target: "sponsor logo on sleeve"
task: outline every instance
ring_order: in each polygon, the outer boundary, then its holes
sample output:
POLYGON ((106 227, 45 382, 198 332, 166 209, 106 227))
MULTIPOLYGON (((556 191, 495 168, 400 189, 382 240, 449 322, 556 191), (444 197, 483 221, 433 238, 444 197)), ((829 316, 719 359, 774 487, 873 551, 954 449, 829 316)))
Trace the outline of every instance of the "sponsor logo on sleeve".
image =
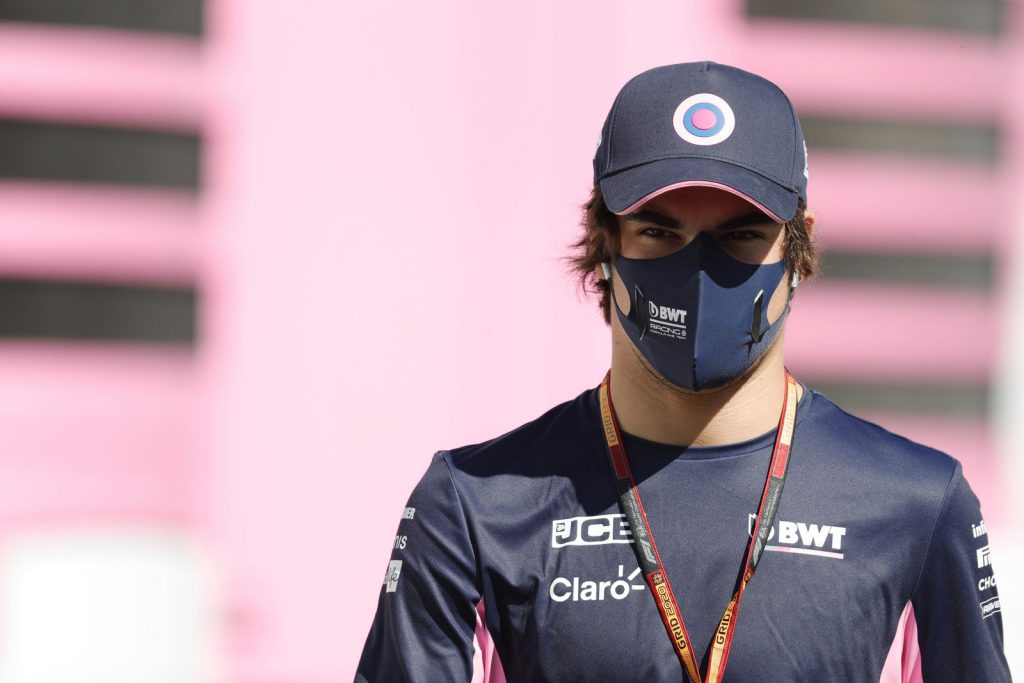
POLYGON ((399 579, 402 567, 402 560, 393 560, 390 561, 384 583, 386 588, 386 593, 391 593, 396 592, 399 579))
MULTIPOLYGON (((978 569, 983 569, 992 565, 991 550, 989 543, 976 549, 976 563, 978 569)), ((979 579, 977 583, 977 590, 981 593, 996 588, 996 579, 994 573, 979 579)), ((981 603, 984 618, 995 612, 999 610, 998 598, 993 598, 981 603)), ((974 540, 984 536, 987 538, 987 530, 984 519, 975 524, 971 524, 971 532, 974 540)))
POLYGON ((979 569, 992 565, 990 545, 986 545, 976 550, 977 566, 979 569))
POLYGON ((1000 598, 995 597, 980 603, 979 602, 983 619, 987 618, 1001 611, 1000 604, 1000 598))
POLYGON ((405 507, 402 515, 402 519, 413 520, 415 515, 416 509, 413 507, 405 507))
MULTIPOLYGON (((822 524, 779 520, 772 527, 768 535, 769 542, 765 547, 766 551, 786 552, 838 559, 844 559, 843 544, 847 531, 846 527, 822 524)), ((748 535, 752 533, 756 518, 756 514, 748 514, 748 535)))
POLYGON ((607 515, 576 517, 553 521, 551 547, 558 548, 569 546, 576 546, 633 543, 633 536, 628 522, 624 514, 611 514, 607 515))
POLYGON ((408 538, 406 535, 396 535, 394 543, 393 548, 397 550, 404 550, 407 544, 408 538))

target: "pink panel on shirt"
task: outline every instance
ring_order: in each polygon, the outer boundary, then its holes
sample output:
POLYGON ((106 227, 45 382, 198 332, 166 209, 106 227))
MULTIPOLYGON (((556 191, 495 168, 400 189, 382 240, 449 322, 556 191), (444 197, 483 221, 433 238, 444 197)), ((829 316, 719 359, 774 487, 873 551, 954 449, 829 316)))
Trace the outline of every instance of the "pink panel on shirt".
POLYGON ((879 679, 879 683, 923 683, 921 671, 920 653, 917 636, 917 629, 912 604, 908 602, 901 616, 896 633, 879 679))
POLYGON ((475 640, 474 667, 472 683, 506 683, 506 679, 500 659, 486 626, 484 601, 481 599, 477 606, 477 620, 475 634, 475 640))

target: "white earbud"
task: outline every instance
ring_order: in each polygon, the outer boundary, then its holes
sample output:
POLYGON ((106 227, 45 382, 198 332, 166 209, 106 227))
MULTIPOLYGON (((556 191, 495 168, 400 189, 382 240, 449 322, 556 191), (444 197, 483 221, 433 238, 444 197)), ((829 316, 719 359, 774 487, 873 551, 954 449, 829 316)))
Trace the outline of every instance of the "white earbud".
POLYGON ((799 285, 800 281, 800 276, 798 272, 794 271, 791 278, 791 288, 795 289, 799 285))
POLYGON ((609 264, 606 262, 602 262, 601 265, 602 271, 604 275, 604 280, 611 280, 611 270, 609 264))

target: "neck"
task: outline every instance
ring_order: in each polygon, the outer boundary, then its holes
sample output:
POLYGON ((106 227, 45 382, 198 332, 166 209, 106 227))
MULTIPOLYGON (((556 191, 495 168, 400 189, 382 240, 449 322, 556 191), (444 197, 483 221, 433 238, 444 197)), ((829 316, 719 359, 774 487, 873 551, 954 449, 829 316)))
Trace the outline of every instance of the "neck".
MULTIPOLYGON (((736 443, 757 437, 777 427, 782 409, 785 387, 785 371, 782 355, 783 330, 753 369, 739 381, 727 387, 696 392, 687 392, 669 385, 648 367, 624 335, 613 335, 613 355, 611 373, 611 387, 612 399, 621 429, 625 432, 655 442, 684 446, 710 446, 736 443)), ((802 390, 798 384, 798 397, 802 390)))

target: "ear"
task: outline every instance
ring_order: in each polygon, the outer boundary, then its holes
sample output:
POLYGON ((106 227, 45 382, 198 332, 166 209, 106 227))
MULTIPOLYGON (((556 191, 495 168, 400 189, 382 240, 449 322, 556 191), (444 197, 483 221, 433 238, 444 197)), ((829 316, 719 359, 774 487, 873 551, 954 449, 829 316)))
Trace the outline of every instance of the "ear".
MULTIPOLYGON (((813 211, 809 208, 805 208, 804 213, 804 218, 809 236, 813 238, 816 225, 816 217, 813 211)), ((790 290, 795 289, 801 281, 800 274, 794 270, 791 274, 790 283, 790 290)))
POLYGON ((816 224, 816 216, 814 212, 810 208, 806 208, 804 212, 804 216, 809 235, 813 237, 814 235, 816 224))

